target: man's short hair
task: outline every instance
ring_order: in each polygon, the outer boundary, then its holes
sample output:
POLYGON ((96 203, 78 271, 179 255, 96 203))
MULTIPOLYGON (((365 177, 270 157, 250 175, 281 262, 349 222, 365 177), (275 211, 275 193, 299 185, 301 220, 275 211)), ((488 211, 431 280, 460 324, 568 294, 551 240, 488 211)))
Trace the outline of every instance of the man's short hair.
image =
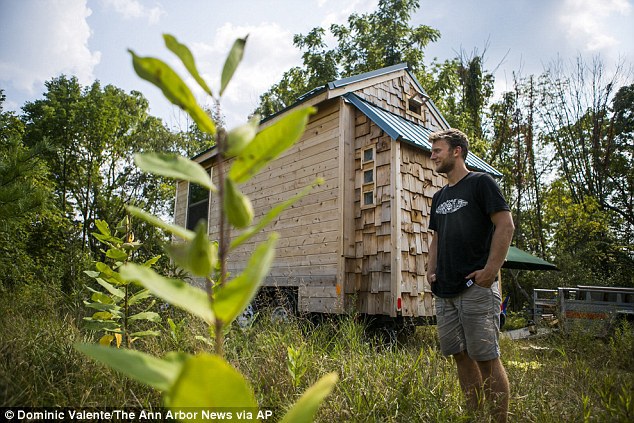
POLYGON ((459 130, 454 128, 450 128, 450 129, 433 132, 429 137, 429 142, 432 143, 438 140, 446 140, 450 147, 454 149, 457 147, 461 147, 461 154, 465 162, 468 154, 469 141, 466 134, 459 130))

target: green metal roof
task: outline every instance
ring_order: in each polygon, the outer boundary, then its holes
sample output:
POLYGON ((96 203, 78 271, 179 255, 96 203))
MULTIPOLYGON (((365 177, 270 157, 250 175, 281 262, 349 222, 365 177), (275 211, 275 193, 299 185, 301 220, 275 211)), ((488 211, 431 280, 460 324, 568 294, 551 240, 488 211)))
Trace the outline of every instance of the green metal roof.
MULTIPOLYGON (((431 144, 429 141, 429 136, 432 131, 428 128, 424 127, 379 107, 362 99, 353 93, 347 93, 342 96, 356 107, 376 124, 392 138, 397 141, 403 141, 420 148, 427 152, 431 152, 431 144)), ((502 177, 501 173, 471 152, 469 152, 466 162, 468 168, 488 173, 496 177, 502 177)))

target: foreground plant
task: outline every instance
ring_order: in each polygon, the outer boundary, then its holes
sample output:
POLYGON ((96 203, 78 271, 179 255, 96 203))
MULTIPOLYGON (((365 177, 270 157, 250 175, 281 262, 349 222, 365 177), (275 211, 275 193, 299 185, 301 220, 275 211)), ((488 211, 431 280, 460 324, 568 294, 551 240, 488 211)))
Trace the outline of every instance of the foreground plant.
MULTIPOLYGON (((291 113, 258 133, 259 118, 255 117, 245 124, 229 131, 219 128, 197 103, 190 89, 168 65, 156 58, 143 58, 130 51, 137 74, 160 88, 168 100, 185 110, 203 131, 216 137, 218 185, 214 184, 209 174, 199 164, 179 156, 152 153, 135 156, 136 163, 144 171, 197 184, 218 196, 220 204, 218 219, 220 231, 218 241, 209 241, 205 223, 201 221, 193 231, 168 223, 136 207, 127 207, 130 214, 166 231, 181 239, 166 249, 176 264, 191 275, 205 279, 205 290, 194 287, 182 280, 163 277, 150 268, 131 263, 121 266, 119 273, 122 280, 138 282, 156 296, 204 320, 209 326, 209 338, 214 342, 215 354, 202 353, 195 355, 173 352, 159 358, 136 351, 86 344, 75 344, 78 350, 137 380, 162 391, 164 404, 185 420, 192 416, 179 412, 188 407, 200 407, 205 409, 230 408, 237 410, 258 410, 258 405, 249 381, 223 358, 224 333, 250 303, 271 266, 278 235, 274 233, 254 251, 242 273, 230 279, 225 268, 229 253, 249 239, 310 190, 310 186, 289 200, 274 207, 255 224, 252 204, 238 187, 249 180, 301 137, 309 117, 316 109, 309 107, 291 113), (234 240, 230 238, 230 227, 243 230, 234 240), (224 162, 232 157, 231 164, 224 162)), ((242 57, 247 38, 236 40, 223 67, 218 99, 198 72, 191 51, 167 33, 164 38, 168 48, 179 57, 193 78, 218 104, 242 57)), ((338 378, 335 372, 324 376, 304 393, 283 418, 282 422, 307 422, 312 420, 321 402, 332 390, 338 378)), ((193 420, 203 419, 199 413, 193 420)))

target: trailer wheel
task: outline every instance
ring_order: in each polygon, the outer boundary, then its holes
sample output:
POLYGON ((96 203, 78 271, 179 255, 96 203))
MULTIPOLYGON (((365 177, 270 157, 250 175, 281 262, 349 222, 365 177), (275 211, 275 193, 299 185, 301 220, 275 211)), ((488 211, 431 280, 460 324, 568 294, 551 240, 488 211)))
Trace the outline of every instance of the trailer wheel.
POLYGON ((254 323, 256 319, 256 312, 255 308, 253 304, 249 304, 241 314, 236 318, 236 322, 241 329, 247 329, 251 327, 254 323))
POLYGON ((279 305, 274 307, 271 311, 270 316, 272 322, 277 323, 281 323, 279 322, 285 323, 289 321, 290 317, 290 313, 287 308, 287 307, 279 305))

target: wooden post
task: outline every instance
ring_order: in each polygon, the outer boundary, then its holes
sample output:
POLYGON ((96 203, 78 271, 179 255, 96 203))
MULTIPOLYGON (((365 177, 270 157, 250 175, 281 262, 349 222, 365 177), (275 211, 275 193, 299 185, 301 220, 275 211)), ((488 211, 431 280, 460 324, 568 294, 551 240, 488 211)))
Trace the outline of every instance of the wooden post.
POLYGON ((346 278, 346 260, 355 258, 355 237, 354 212, 355 167, 354 148, 355 126, 355 108, 340 97, 339 104, 339 152, 338 156, 339 164, 338 174, 339 192, 338 198, 339 224, 339 252, 338 256, 336 289, 337 299, 335 307, 337 312, 344 313, 344 302, 346 278))
POLYGON ((402 266, 401 259, 401 244, 402 240, 401 225, 401 193, 402 189, 401 172, 401 143, 395 140, 391 144, 391 167, 392 169, 390 182, 391 192, 391 295, 392 304, 390 304, 389 315, 396 318, 397 312, 397 301, 401 294, 401 280, 402 276, 401 271, 402 266))

